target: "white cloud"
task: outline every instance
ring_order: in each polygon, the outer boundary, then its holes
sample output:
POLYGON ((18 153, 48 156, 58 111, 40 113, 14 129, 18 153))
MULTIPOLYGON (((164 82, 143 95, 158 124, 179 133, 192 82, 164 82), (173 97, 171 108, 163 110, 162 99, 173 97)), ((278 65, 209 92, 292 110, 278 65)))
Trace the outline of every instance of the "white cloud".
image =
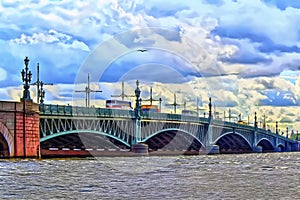
POLYGON ((42 43, 56 43, 60 46, 67 48, 71 48, 78 49, 89 52, 91 50, 89 48, 84 42, 72 39, 72 36, 62 33, 60 33, 52 29, 47 32, 49 33, 33 33, 32 36, 28 36, 24 34, 22 34, 20 38, 17 38, 10 40, 10 44, 14 43, 23 45, 27 44, 32 45, 42 43))
MULTIPOLYGON (((162 27, 177 31, 182 36, 181 41, 166 41, 171 35, 154 34, 147 38, 137 37, 133 39, 129 37, 124 40, 124 44, 116 50, 111 45, 107 49, 111 51, 101 52, 101 62, 91 66, 95 72, 111 56, 130 49, 125 43, 129 41, 142 42, 154 42, 154 47, 159 47, 172 51, 198 66, 197 70, 210 74, 238 72, 245 75, 262 76, 275 76, 270 78, 265 77, 246 79, 231 76, 219 78, 195 78, 190 74, 188 86, 193 88, 192 92, 197 96, 201 95, 206 104, 209 95, 214 94, 215 102, 227 101, 238 104, 238 108, 255 106, 263 99, 268 98, 267 94, 260 92, 268 89, 279 90, 289 91, 296 100, 300 99, 300 78, 294 84, 287 80, 276 76, 286 70, 299 70, 296 65, 299 58, 299 53, 276 52, 268 53, 259 52, 260 42, 254 42, 248 38, 236 38, 226 43, 223 37, 219 35, 211 35, 211 31, 220 26, 229 26, 241 29, 245 26, 249 29, 248 33, 264 37, 277 44, 299 46, 299 28, 298 24, 300 13, 298 9, 290 8, 283 10, 267 6, 260 0, 248 1, 225 1, 217 6, 200 1, 187 1, 180 4, 172 2, 150 1, 125 1, 121 2, 116 0, 106 1, 67 1, 57 1, 23 2, 1 1, 0 6, 1 17, 0 21, 1 37, 1 55, 4 55, 0 66, 22 65, 23 56, 29 56, 32 62, 40 62, 47 75, 54 71, 58 73, 63 73, 63 79, 56 80, 56 76, 51 78, 59 83, 70 82, 76 74, 79 67, 93 49, 116 36, 134 28, 149 27, 162 27), (223 63, 219 58, 231 58, 238 53, 257 55, 271 59, 272 63, 256 64, 230 63, 223 63), (189 51, 190 45, 198 45, 195 51, 189 51)), ((63 103, 68 97, 68 93, 72 84, 62 84, 57 87, 49 88, 49 98, 53 98, 56 103, 63 103)), ((299 113, 296 108, 261 107, 266 112, 274 112, 273 120, 280 119, 281 113, 285 115, 290 112, 299 113)), ((3 66, 0 70, 0 81, 14 77, 19 77, 19 69, 12 72, 3 66)), ((171 89, 165 89, 157 83, 155 91, 169 101, 173 98, 171 89)), ((184 96, 191 100, 193 96, 182 86, 174 84, 168 86, 180 88, 183 94, 177 96, 179 101, 184 101, 184 96)), ((9 95, 14 99, 19 99, 20 91, 9 90, 9 95)), ((114 86, 103 84, 104 89, 111 90, 114 86)), ((176 58, 166 56, 171 61, 176 64, 176 58)), ((180 66, 185 69, 190 70, 187 66, 180 66)), ((237 31, 232 29, 226 31, 237 31)))
POLYGON ((71 44, 59 43, 59 46, 66 48, 70 48, 84 50, 82 51, 90 52, 90 50, 88 46, 83 42, 75 40, 74 42, 73 40, 71 44))
POLYGON ((20 38, 17 38, 10 41, 19 44, 36 44, 40 42, 51 43, 56 41, 60 41, 58 39, 50 35, 46 35, 43 33, 39 33, 37 34, 35 33, 31 36, 27 36, 24 34, 22 34, 20 38))
POLYGON ((5 69, 4 71, 4 69, 0 67, 0 81, 6 80, 7 76, 7 73, 5 69))

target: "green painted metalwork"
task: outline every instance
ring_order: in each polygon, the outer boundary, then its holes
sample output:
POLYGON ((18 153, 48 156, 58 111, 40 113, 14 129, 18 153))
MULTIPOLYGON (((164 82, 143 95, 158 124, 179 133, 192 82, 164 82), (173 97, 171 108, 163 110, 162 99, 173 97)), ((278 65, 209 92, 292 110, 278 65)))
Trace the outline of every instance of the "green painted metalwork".
MULTIPOLYGON (((255 145, 257 146, 261 141, 266 141, 274 148, 277 146, 274 146, 274 142, 273 144, 269 139, 265 138, 263 138, 258 141, 257 142, 255 145)), ((284 145, 283 145, 284 147, 286 146, 284 145)))
POLYGON ((153 135, 150 135, 141 141, 144 142, 145 142, 149 139, 161 133, 169 131, 178 131, 182 132, 191 136, 195 139, 200 143, 202 147, 205 147, 205 145, 196 137, 192 134, 184 130, 180 129, 172 128, 168 128, 170 129, 164 129, 152 134, 153 135))
MULTIPOLYGON (((43 104, 41 104, 40 107, 40 115, 52 115, 75 116, 88 116, 111 117, 117 117, 119 116, 129 118, 134 118, 134 111, 132 110, 111 109, 101 108, 90 108, 65 105, 43 104)), ((204 123, 209 123, 209 122, 208 118, 199 117, 183 115, 178 114, 162 113, 146 112, 142 112, 140 116, 144 119, 157 119, 157 120, 161 119, 173 121, 182 121, 182 120, 186 121, 204 123)))
POLYGON ((226 133, 221 135, 216 139, 213 141, 213 144, 216 144, 218 141, 219 140, 223 137, 229 134, 234 134, 238 135, 244 139, 250 147, 252 146, 247 138, 245 138, 243 134, 241 134, 238 132, 228 132, 226 133))
POLYGON ((77 133, 90 133, 97 134, 112 138, 122 143, 128 147, 130 147, 130 144, 124 141, 119 138, 109 134, 102 132, 95 131, 89 130, 71 130, 73 131, 62 132, 49 135, 42 138, 40 140, 41 143, 46 141, 60 136, 72 134, 77 133))
POLYGON ((110 109, 102 108, 93 108, 81 107, 65 105, 42 104, 41 103, 40 107, 40 115, 46 115, 50 116, 52 115, 73 116, 79 116, 108 117, 117 117, 119 116, 129 118, 133 118, 135 113, 131 110, 110 109))
MULTIPOLYGON (((274 143, 294 145, 296 142, 278 134, 260 128, 247 125, 223 121, 215 119, 211 120, 208 118, 176 114, 149 112, 141 112, 140 115, 142 124, 144 121, 147 128, 154 128, 162 124, 155 124, 152 126, 147 127, 147 123, 154 123, 159 122, 167 124, 170 123, 176 123, 179 125, 195 124, 199 124, 205 127, 214 127, 212 132, 216 131, 220 133, 218 129, 229 130, 235 130, 240 131, 240 134, 244 134, 243 137, 247 138, 250 132, 255 135, 257 141, 262 139, 266 139, 272 142, 273 146, 277 146, 274 143)), ((95 124, 99 120, 118 121, 116 120, 132 122, 136 118, 134 110, 107 109, 105 108, 92 108, 64 105, 40 104, 40 117, 44 119, 57 119, 57 122, 54 121, 54 125, 61 119, 73 121, 74 120, 93 120, 95 124)), ((117 133, 118 130, 102 133, 105 135, 111 137, 129 145, 130 141, 123 141, 124 138, 128 139, 123 132, 117 133)), ((153 136, 167 130, 165 126, 161 131, 149 129, 142 133, 141 141, 145 141, 153 136)), ((204 133, 199 133, 188 133, 199 140, 202 145, 205 144, 204 133)), ((57 135, 63 133, 52 133, 52 126, 42 127, 43 128, 49 130, 49 134, 43 134, 42 139, 51 137, 50 135, 57 135)), ((251 136, 246 141, 251 144, 251 136)), ((128 134, 131 134, 135 131, 128 131, 126 128, 128 134)), ((74 132, 78 132, 82 130, 71 130, 74 132)), ((186 131, 179 129, 179 130, 187 133, 186 131)), ((214 135, 214 137, 219 137, 218 135, 214 135)), ((143 124, 142 129, 145 128, 143 124)))

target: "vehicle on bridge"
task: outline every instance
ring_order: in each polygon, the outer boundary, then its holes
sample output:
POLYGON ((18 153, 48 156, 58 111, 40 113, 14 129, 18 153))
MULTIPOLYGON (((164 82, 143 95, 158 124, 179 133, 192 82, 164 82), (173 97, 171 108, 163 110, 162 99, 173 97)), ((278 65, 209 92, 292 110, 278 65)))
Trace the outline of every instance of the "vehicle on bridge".
POLYGON ((248 125, 248 122, 242 120, 238 120, 237 123, 239 124, 248 125))
POLYGON ((142 112, 160 112, 160 110, 157 105, 142 105, 141 108, 142 112))
POLYGON ((106 100, 106 108, 115 109, 131 110, 133 109, 131 105, 131 102, 127 101, 119 100, 106 100))

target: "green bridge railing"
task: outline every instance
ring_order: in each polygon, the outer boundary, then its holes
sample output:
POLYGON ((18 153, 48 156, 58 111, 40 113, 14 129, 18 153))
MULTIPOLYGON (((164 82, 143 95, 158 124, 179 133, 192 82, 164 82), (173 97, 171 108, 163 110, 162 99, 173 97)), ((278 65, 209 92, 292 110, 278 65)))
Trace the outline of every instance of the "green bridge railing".
MULTIPOLYGON (((80 116, 103 117, 109 117, 113 118, 114 117, 135 118, 134 110, 111 109, 105 108, 95 108, 91 107, 91 108, 82 107, 66 105, 41 104, 40 107, 40 114, 43 115, 49 115, 72 116, 80 116)), ((207 118, 177 114, 164 113, 146 112, 142 112, 142 118, 145 119, 150 119, 178 121, 183 121, 196 122, 209 123, 209 119, 207 118)))
MULTIPOLYGON (((118 117, 135 119, 135 115, 134 110, 111 109, 105 108, 90 108, 77 106, 63 105, 44 104, 40 104, 40 115, 45 115, 68 116, 77 116, 102 117, 113 118, 118 117)), ((209 118, 200 117, 177 114, 164 113, 148 112, 142 112, 142 119, 147 120, 157 120, 178 121, 193 122, 198 123, 209 124, 210 122, 209 118)), ((252 126, 219 120, 213 120, 212 123, 214 125, 246 130, 253 131, 256 129, 252 126)), ((277 134, 270 131, 261 128, 257 128, 256 131, 263 134, 272 135, 277 134)), ((278 134, 278 138, 285 139, 289 139, 286 137, 278 134)))

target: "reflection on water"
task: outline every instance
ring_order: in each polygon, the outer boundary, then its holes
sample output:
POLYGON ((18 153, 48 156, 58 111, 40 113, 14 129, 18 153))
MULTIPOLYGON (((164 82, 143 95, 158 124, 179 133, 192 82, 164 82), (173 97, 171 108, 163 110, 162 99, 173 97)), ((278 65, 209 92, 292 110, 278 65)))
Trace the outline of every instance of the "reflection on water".
POLYGON ((0 195, 1 199, 125 199, 242 199, 300 199, 300 152, 292 153, 248 154, 226 155, 175 156, 149 157, 109 157, 78 159, 54 159, 32 160, 0 160, 0 195))

